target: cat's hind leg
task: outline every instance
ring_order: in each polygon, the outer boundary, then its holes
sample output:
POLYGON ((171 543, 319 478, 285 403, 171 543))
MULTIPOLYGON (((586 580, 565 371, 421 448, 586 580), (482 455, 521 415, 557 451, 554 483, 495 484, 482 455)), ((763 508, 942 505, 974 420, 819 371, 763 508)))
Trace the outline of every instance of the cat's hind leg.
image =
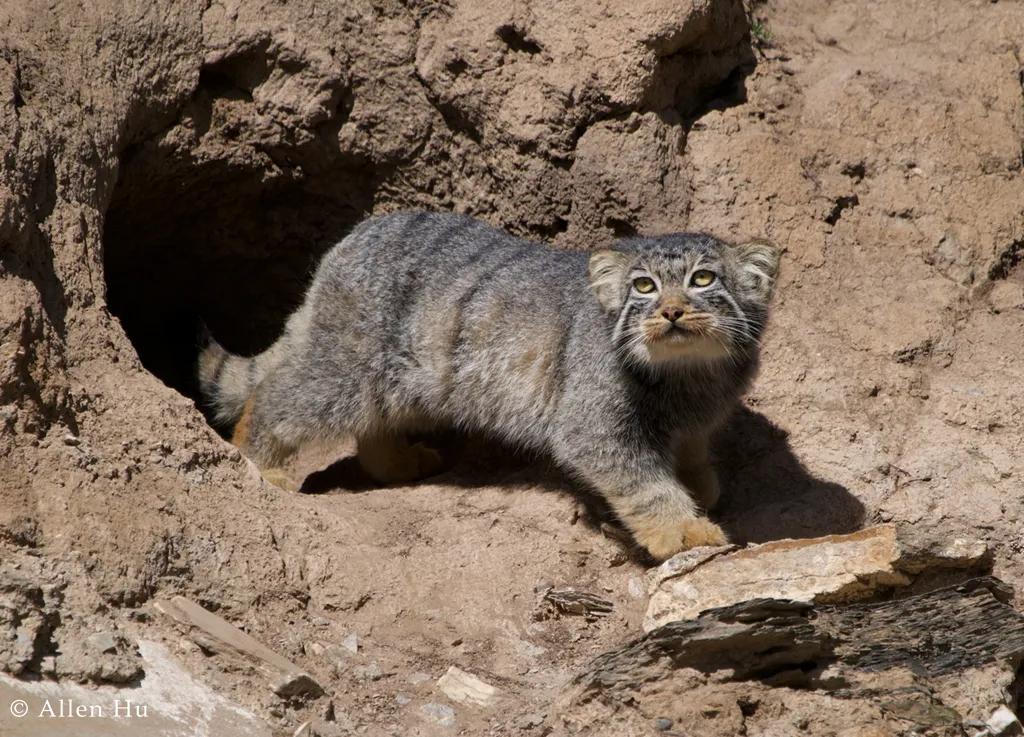
POLYGON ((234 428, 231 441, 248 458, 256 465, 265 481, 286 491, 298 491, 302 483, 294 478, 281 466, 296 449, 294 444, 288 442, 277 434, 269 420, 256 404, 260 394, 255 393, 246 401, 241 415, 234 428))

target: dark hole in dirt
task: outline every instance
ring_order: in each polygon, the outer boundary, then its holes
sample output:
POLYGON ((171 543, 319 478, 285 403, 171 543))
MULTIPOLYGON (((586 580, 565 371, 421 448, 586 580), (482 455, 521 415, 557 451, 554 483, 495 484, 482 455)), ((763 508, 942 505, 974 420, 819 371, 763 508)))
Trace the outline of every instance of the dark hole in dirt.
POLYGON ((533 226, 530 238, 538 238, 548 241, 554 240, 558 235, 567 231, 569 226, 569 221, 565 218, 555 215, 549 222, 537 224, 533 226))
POLYGON ((848 164, 842 168, 841 173, 858 183, 863 180, 866 175, 866 165, 862 162, 856 162, 858 163, 848 164))
MULTIPOLYGON (((324 170, 314 176, 301 176, 299 167, 281 174, 256 165, 247 167, 224 161, 195 162, 186 154, 148 142, 127 153, 105 222, 104 251, 108 306, 122 324, 146 369, 183 394, 196 398, 195 362, 198 354, 200 326, 204 321, 216 339, 231 351, 249 356, 263 350, 277 337, 288 315, 299 304, 320 255, 369 212, 375 183, 357 167, 324 170)), ((285 152, 301 164, 308 151, 285 152)))
POLYGON ((496 29, 495 33, 511 50, 525 53, 533 55, 538 53, 542 50, 540 45, 535 41, 529 38, 523 30, 511 25, 503 25, 496 29))
POLYGON ((751 717, 756 714, 760 706, 760 702, 755 699, 740 699, 737 703, 744 717, 751 717))
POLYGON ((682 118, 684 127, 688 130, 695 128, 700 118, 713 111, 720 111, 746 103, 747 99, 746 79, 753 71, 756 65, 747 47, 743 58, 721 82, 711 85, 706 89, 691 89, 692 85, 681 84, 677 90, 677 110, 682 118))
POLYGON ((1024 239, 1018 239, 1010 244, 1007 248, 1002 251, 996 261, 989 270, 988 276, 990 280, 1006 279, 1017 266, 1024 261, 1024 239))
POLYGON ((467 70, 469 65, 465 60, 457 58, 450 61, 446 64, 446 69, 454 76, 458 76, 467 70))
POLYGON ((844 211, 856 207, 859 203, 859 197, 855 194, 849 196, 845 196, 837 198, 831 211, 825 218, 825 222, 831 225, 835 225, 840 219, 844 211))
POLYGON ((604 224, 610 229, 616 238, 623 238, 636 236, 638 231, 631 223, 623 219, 612 217, 607 217, 604 224))

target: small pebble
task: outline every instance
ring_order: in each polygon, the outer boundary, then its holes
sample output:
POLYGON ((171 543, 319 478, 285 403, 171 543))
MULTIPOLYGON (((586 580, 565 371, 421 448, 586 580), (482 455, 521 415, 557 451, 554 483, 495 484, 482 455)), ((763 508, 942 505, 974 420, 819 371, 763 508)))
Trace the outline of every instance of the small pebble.
POLYGON ((455 725, 455 713, 453 709, 446 705, 431 702, 423 705, 420 709, 421 713, 428 718, 436 722, 442 726, 451 727, 455 725))
POLYGON ((374 681, 381 679, 384 674, 379 664, 375 660, 366 666, 361 666, 355 669, 356 675, 362 679, 374 681))
POLYGON ((543 713, 537 712, 525 715, 517 721, 517 726, 521 729, 527 730, 539 727, 544 723, 545 717, 543 713))
POLYGON ((668 718, 659 718, 655 720, 655 726, 658 731, 667 731, 672 728, 673 724, 673 720, 668 718))
POLYGON ((359 645, 358 637, 356 633, 351 633, 342 640, 341 645, 352 654, 358 653, 359 645))

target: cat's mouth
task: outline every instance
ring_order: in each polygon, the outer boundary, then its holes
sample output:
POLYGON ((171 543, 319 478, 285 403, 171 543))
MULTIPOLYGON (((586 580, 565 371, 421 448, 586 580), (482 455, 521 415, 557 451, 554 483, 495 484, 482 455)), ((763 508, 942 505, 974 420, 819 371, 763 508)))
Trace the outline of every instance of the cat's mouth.
POLYGON ((672 322, 661 320, 652 330, 648 331, 648 338, 654 341, 662 340, 674 342, 680 342, 706 336, 706 321, 699 318, 693 318, 672 322))
POLYGON ((694 359, 718 359, 728 355, 728 349, 718 340, 705 334, 689 329, 683 328, 672 328, 665 331, 660 337, 649 340, 647 344, 648 358, 654 363, 661 363, 694 359))
POLYGON ((700 334, 686 325, 671 324, 664 328, 660 335, 654 337, 654 340, 672 342, 684 342, 696 337, 700 334))
POLYGON ((665 331, 664 335, 668 336, 685 335, 689 335, 696 334, 698 331, 691 326, 685 324, 681 324, 677 322, 668 325, 665 331))

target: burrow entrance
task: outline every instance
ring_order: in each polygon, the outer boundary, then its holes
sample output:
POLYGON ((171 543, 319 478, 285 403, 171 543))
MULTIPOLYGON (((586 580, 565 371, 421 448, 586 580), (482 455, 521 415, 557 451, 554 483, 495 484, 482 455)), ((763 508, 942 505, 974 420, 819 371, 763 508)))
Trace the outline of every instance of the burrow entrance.
MULTIPOLYGON (((219 129, 213 146, 209 138, 192 135, 193 149, 181 144, 190 137, 177 134, 217 127, 217 105, 246 104, 245 94, 216 77, 204 80, 181 121, 172 130, 124 152, 120 176, 107 213, 103 240, 108 307, 122 324, 146 369, 182 394, 198 398, 195 370, 201 326, 204 322, 219 342, 233 352, 249 356, 264 350, 277 337, 288 315, 299 305, 319 257, 370 212, 378 182, 363 162, 342 160, 323 143, 274 152, 272 157, 243 141, 233 148, 219 129)), ((336 131, 340 121, 323 131, 326 141, 336 131)))

